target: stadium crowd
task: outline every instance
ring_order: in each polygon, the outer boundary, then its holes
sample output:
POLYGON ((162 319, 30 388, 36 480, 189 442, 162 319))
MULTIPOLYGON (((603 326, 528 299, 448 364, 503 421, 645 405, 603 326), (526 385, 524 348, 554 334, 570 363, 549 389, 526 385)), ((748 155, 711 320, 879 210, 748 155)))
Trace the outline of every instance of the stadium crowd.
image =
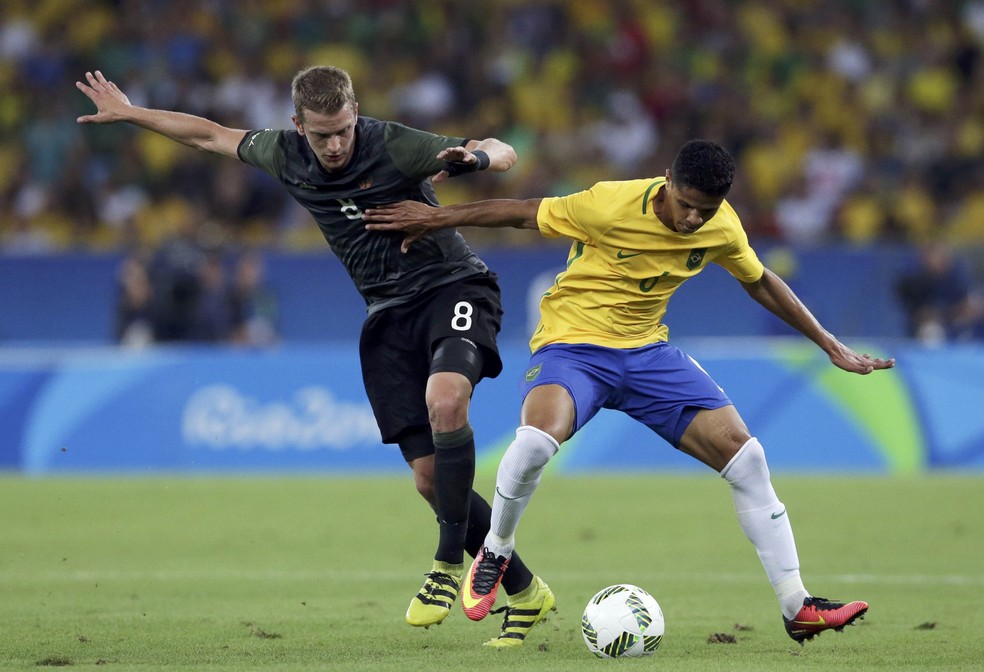
MULTIPOLYGON (((440 188, 442 201, 571 193, 598 180, 650 175, 686 137, 714 137, 736 154, 742 179, 733 195, 751 235, 798 244, 912 242, 941 238, 959 244, 984 242, 984 1, 908 0, 873 2, 804 0, 667 2, 648 0, 494 1, 200 0, 8 0, 0 11, 0 243, 7 253, 71 249, 118 249, 158 243, 188 218, 200 218, 208 244, 258 243, 299 250, 324 245, 317 230, 261 172, 205 157, 134 128, 78 128, 74 119, 90 105, 72 86, 86 70, 99 68, 119 83, 134 103, 187 111, 248 129, 289 126, 289 80, 298 69, 312 63, 332 63, 350 70, 360 93, 361 113, 455 134, 466 129, 502 138, 516 146, 522 161, 507 179, 461 180, 440 188)), ((496 232, 497 244, 530 240, 513 232, 496 232)))
MULTIPOLYGON (((202 262, 218 251, 232 257, 251 249, 324 250, 324 240, 305 212, 261 171, 183 148, 161 137, 126 126, 80 127, 74 119, 92 106, 73 86, 86 70, 99 69, 118 82, 134 104, 186 111, 241 128, 282 128, 290 125, 289 81, 298 70, 313 63, 337 64, 353 74, 362 114, 441 132, 500 137, 517 148, 521 161, 509 174, 447 181, 437 189, 442 202, 567 194, 602 180, 651 176, 688 137, 712 137, 735 153, 741 177, 730 194, 753 241, 805 246, 830 243, 923 245, 930 241, 965 249, 984 246, 984 0, 831 0, 698 0, 678 4, 662 0, 475 0, 420 0, 6 0, 0 12, 0 254, 28 254, 67 251, 127 251, 134 263, 121 269, 121 286, 178 237, 195 241, 202 262)), ((471 244, 521 245, 536 238, 511 230, 468 231, 471 244)))

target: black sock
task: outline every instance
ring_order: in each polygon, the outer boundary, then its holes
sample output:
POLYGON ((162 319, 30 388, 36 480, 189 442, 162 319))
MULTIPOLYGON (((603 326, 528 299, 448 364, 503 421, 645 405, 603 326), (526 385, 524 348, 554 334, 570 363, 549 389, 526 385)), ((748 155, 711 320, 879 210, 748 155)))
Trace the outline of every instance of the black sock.
MULTIPOLYGON (((473 557, 477 554, 484 542, 490 528, 491 514, 491 507, 483 497, 473 490, 471 494, 471 500, 467 534, 465 540, 465 550, 473 557)), ((507 594, 512 595, 527 589, 533 580, 533 575, 515 550, 511 557, 509 565, 502 581, 502 585, 507 594)))
POLYGON ((466 424, 463 428, 451 432, 433 433, 435 449, 434 475, 435 503, 440 530, 439 544, 434 560, 455 564, 463 563, 465 544, 468 528, 470 498, 475 469, 475 449, 472 428, 466 424))

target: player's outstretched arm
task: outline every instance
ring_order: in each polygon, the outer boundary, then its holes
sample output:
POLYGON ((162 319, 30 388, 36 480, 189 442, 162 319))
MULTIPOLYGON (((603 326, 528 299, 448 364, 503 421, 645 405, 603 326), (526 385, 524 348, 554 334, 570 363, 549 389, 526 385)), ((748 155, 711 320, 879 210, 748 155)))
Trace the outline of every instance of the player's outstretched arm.
POLYGON ((508 199, 497 199, 440 207, 433 207, 417 201, 405 201, 367 209, 364 213, 365 229, 379 231, 403 231, 407 234, 402 245, 403 252, 407 251, 410 245, 431 230, 464 226, 537 229, 537 214, 541 199, 516 200, 508 199))
POLYGON ((753 299, 802 333, 826 352, 833 364, 846 371, 865 375, 875 370, 891 368, 896 364, 894 358, 888 359, 875 358, 866 353, 860 354, 843 344, 825 329, 781 278, 766 268, 761 280, 751 283, 742 283, 743 287, 753 299))
MULTIPOLYGON (((437 159, 451 163, 459 163, 467 167, 463 172, 484 169, 494 172, 505 172, 514 166, 518 159, 515 151, 510 145, 495 138, 488 138, 480 141, 470 140, 465 146, 451 147, 447 148, 438 153, 437 159), (478 157, 472 152, 483 151, 488 158, 489 164, 482 168, 478 157)), ((452 177, 448 170, 443 170, 431 177, 433 182, 439 182, 452 177)))
POLYGON ((86 82, 77 81, 76 86, 96 105, 96 113, 77 117, 77 123, 104 123, 127 122, 158 133, 173 140, 194 148, 236 158, 238 146, 247 131, 227 128, 204 118, 177 112, 144 108, 132 105, 127 97, 114 82, 107 80, 100 71, 86 72, 86 82))

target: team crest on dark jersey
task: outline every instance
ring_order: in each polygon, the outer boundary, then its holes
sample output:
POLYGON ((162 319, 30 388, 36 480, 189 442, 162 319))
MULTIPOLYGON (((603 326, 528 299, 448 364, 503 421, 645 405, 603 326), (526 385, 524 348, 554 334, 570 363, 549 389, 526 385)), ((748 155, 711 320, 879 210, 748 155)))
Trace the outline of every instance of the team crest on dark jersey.
POLYGON ((370 188, 373 182, 371 174, 362 179, 359 185, 360 189, 364 190, 370 188))
POLYGON ((688 270, 694 270, 702 264, 707 248, 694 248, 688 256, 687 265, 688 270))

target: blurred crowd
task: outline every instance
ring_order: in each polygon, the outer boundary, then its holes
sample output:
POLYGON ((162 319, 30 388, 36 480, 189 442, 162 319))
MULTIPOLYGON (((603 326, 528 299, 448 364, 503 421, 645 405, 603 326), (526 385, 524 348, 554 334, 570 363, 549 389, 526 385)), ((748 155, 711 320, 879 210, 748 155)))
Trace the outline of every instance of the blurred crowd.
POLYGON ((984 341, 984 299, 967 261, 945 244, 934 242, 921 246, 918 263, 896 280, 895 293, 906 315, 908 335, 924 344, 934 346, 949 342, 984 341))
MULTIPOLYGON (((158 243, 189 219, 201 220, 200 236, 209 245, 269 245, 292 249, 322 248, 319 232, 265 175, 234 162, 205 156, 131 127, 79 127, 74 119, 92 105, 73 86, 86 70, 100 69, 137 104, 176 109, 246 129, 290 126, 289 79, 308 63, 332 63, 351 71, 363 114, 449 134, 502 137, 518 149, 521 163, 504 178, 455 180, 438 192, 445 203, 494 196, 517 197, 570 193, 598 180, 660 175, 683 139, 712 137, 734 150, 741 172, 732 196, 752 236, 799 244, 913 242, 941 238, 957 243, 984 243, 984 0, 690 0, 470 0, 5 0, 0 11, 0 246, 9 254, 68 249, 129 249, 158 243)), ((498 243, 519 243, 531 237, 503 231, 488 234, 498 243)))
POLYGON ((231 344, 262 347, 278 343, 278 298, 265 281, 265 267, 261 255, 254 251, 244 251, 236 255, 229 255, 221 249, 206 249, 196 240, 194 227, 187 228, 165 241, 152 250, 143 249, 131 251, 124 256, 117 270, 116 310, 113 337, 121 345, 136 348, 165 343, 231 344))
MULTIPOLYGON (((492 197, 517 198, 571 193, 601 180, 662 175, 682 141, 694 137, 712 137, 734 151, 740 171, 731 199, 753 240, 803 246, 831 243, 984 246, 984 0, 472 0, 3 0, 0 17, 0 254, 28 254, 67 250, 126 251, 144 271, 168 240, 192 240, 200 253, 199 276, 207 275, 207 260, 220 253, 227 260, 253 249, 324 250, 320 231, 271 179, 257 169, 188 149, 148 132, 123 125, 79 126, 74 119, 92 106, 73 86, 87 71, 99 69, 137 104, 184 111, 244 129, 290 127, 289 80, 309 64, 337 64, 352 73, 362 114, 446 134, 502 138, 517 149, 521 162, 506 175, 477 175, 440 184, 438 195, 445 204, 492 197)), ((510 229, 467 232, 472 244, 521 245, 537 239, 510 229)))

